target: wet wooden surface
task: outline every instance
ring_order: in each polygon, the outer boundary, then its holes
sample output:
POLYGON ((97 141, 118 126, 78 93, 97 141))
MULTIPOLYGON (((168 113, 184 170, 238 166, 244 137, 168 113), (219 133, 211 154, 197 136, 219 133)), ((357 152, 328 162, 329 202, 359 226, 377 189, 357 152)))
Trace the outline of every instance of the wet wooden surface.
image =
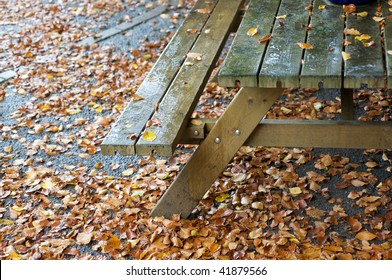
POLYGON ((392 48, 391 33, 390 7, 387 3, 383 3, 383 12, 377 11, 378 2, 356 7, 358 12, 368 12, 367 17, 360 16, 356 13, 344 15, 343 5, 335 5, 328 1, 322 0, 314 0, 313 5, 313 13, 304 8, 310 5, 312 1, 290 0, 253 0, 245 15, 229 53, 219 75, 219 85, 233 87, 236 81, 240 81, 242 87, 248 87, 257 86, 266 88, 275 87, 278 81, 284 87, 318 87, 321 81, 325 88, 359 88, 363 83, 372 88, 385 88, 387 79, 391 83, 391 55, 386 52, 392 48), (268 23, 261 24, 261 19, 265 19, 273 25, 272 38, 265 46, 259 44, 259 49, 253 44, 256 39, 245 34, 252 27, 257 27, 261 30, 267 30, 268 23), (345 28, 358 30, 362 34, 371 36, 366 40, 361 40, 352 35, 345 35, 345 28), (384 34, 382 34, 379 21, 375 20, 375 16, 383 16, 386 24, 384 34), (297 43, 307 43, 311 45, 311 49, 300 49, 297 43), (352 57, 347 60, 343 59, 342 50, 352 57), (275 12, 262 7, 275 7, 275 12), (343 38, 351 43, 345 47, 343 38), (381 45, 385 38, 385 50, 381 45))
POLYGON ((176 34, 172 39, 147 76, 138 90, 137 94, 143 97, 143 100, 130 102, 109 133, 102 143, 102 153, 112 155, 116 152, 126 155, 134 155, 136 151, 134 146, 139 138, 147 122, 154 113, 155 105, 160 102, 178 72, 180 67, 184 61, 184 58, 192 47, 199 36, 199 33, 186 32, 189 29, 194 29, 201 30, 204 26, 210 15, 197 12, 200 9, 204 9, 213 10, 218 0, 214 1, 198 1, 176 34))
POLYGON ((219 56, 236 17, 239 13, 241 1, 237 0, 221 0, 216 6, 196 42, 191 51, 194 54, 198 54, 196 58, 192 56, 187 58, 165 95, 159 106, 159 108, 152 118, 159 120, 160 125, 146 128, 146 130, 154 133, 157 137, 152 141, 148 141, 141 137, 136 145, 136 153, 140 155, 149 155, 154 152, 160 155, 168 156, 172 155, 174 150, 179 142, 181 135, 187 126, 191 115, 207 82, 219 56))

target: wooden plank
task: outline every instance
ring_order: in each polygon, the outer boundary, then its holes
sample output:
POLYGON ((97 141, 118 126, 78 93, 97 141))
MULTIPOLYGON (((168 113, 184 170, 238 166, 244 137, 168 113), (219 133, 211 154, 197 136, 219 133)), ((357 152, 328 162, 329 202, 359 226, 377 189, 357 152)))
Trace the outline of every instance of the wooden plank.
POLYGON ((211 10, 215 7, 217 0, 209 1, 200 0, 195 5, 179 29, 161 55, 139 88, 137 94, 145 98, 139 102, 131 101, 125 109, 104 140, 102 144, 102 153, 113 155, 116 151, 124 155, 131 155, 135 154, 135 150, 134 146, 147 121, 148 121, 154 112, 155 105, 161 100, 177 73, 179 68, 184 61, 184 57, 192 47, 199 35, 200 34, 187 32, 188 29, 193 29, 202 30, 210 14, 205 14, 197 12, 198 9, 207 9, 211 10))
POLYGON ((342 13, 342 5, 326 5, 326 9, 318 9, 319 6, 326 4, 325 0, 315 0, 311 21, 311 28, 308 33, 308 37, 307 42, 313 46, 313 49, 305 50, 304 63, 302 70, 300 81, 301 87, 305 87, 318 88, 321 81, 324 88, 340 88, 342 85, 342 57, 341 53, 343 49, 343 43, 344 19, 341 17, 342 13))
POLYGON ((368 17, 361 17, 351 14, 347 15, 347 22, 346 24, 348 29, 354 28, 363 34, 367 34, 371 36, 371 38, 368 42, 373 41, 376 43, 370 47, 365 47, 363 43, 355 39, 355 36, 348 36, 348 40, 353 43, 346 47, 346 52, 352 57, 344 62, 344 88, 359 88, 363 84, 367 84, 368 87, 373 88, 384 88, 384 68, 383 55, 380 37, 380 25, 373 18, 376 13, 378 3, 374 2, 360 8, 358 6, 358 11, 368 11, 368 17))
POLYGON ((155 134, 156 138, 152 141, 148 141, 141 137, 136 145, 136 153, 140 155, 149 155, 154 152, 159 155, 170 156, 173 152, 177 145, 181 134, 187 126, 190 115, 193 111, 214 67, 224 45, 232 25, 241 5, 241 1, 235 0, 225 0, 219 2, 215 8, 197 41, 191 51, 193 53, 201 54, 201 60, 196 60, 192 57, 189 57, 181 68, 179 72, 159 106, 159 110, 153 115, 153 119, 159 119, 160 123, 159 127, 153 126, 146 129, 155 134))
POLYGON ((259 38, 266 35, 270 35, 272 26, 274 22, 277 9, 278 9, 280 1, 274 0, 267 0, 265 1, 251 1, 242 21, 238 29, 231 48, 225 60, 219 73, 219 85, 224 86, 233 87, 237 86, 237 80, 239 81, 242 87, 258 87, 258 79, 257 77, 260 65, 267 44, 259 44, 259 38), (247 35, 248 30, 252 28, 257 28, 258 32, 256 35, 252 36, 247 35))
POLYGON ((387 3, 388 2, 383 2, 382 6, 385 23, 384 37, 386 64, 387 86, 387 88, 392 88, 392 16, 391 18, 392 11, 389 10, 392 6, 387 3))
POLYGON ((265 114, 280 95, 282 91, 281 89, 274 89, 262 90, 258 88, 243 88, 237 94, 209 134, 193 155, 186 165, 152 211, 151 216, 164 216, 170 219, 173 214, 179 214, 184 218, 188 216, 197 205, 219 175, 224 169, 238 150, 243 144, 265 114))
MULTIPOLYGON (((372 122, 350 121, 339 121, 327 120, 319 121, 297 120, 274 120, 266 119, 261 121, 247 140, 244 145, 253 146, 270 146, 293 147, 341 148, 348 149, 352 148, 359 149, 392 149, 392 140, 390 136, 392 133, 392 122, 372 122)), ((191 139, 194 131, 204 130, 207 135, 212 130, 216 123, 216 119, 199 119, 204 125, 190 127, 188 134, 185 134, 181 142, 184 144, 199 144, 204 140, 195 138, 191 139)))
POLYGON ((305 42, 309 18, 309 11, 304 8, 313 2, 309 0, 282 0, 281 5, 279 9, 278 16, 287 16, 283 21, 283 26, 280 26, 279 21, 276 20, 272 34, 272 39, 269 43, 259 76, 259 87, 263 87, 268 88, 275 87, 278 82, 282 83, 282 87, 299 87, 299 77, 302 61, 303 50, 296 44, 305 42))

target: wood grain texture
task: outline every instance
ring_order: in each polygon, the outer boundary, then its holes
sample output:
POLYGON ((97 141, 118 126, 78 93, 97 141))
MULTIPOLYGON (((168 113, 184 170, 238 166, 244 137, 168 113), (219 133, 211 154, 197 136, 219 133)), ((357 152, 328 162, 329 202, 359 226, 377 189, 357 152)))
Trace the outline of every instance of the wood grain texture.
POLYGON ((276 21, 272 34, 272 38, 268 46, 259 76, 259 87, 268 88, 276 87, 279 81, 283 87, 299 87, 299 77, 302 61, 303 50, 296 44, 305 42, 307 29, 309 20, 309 11, 304 8, 312 3, 310 0, 282 0, 277 16, 287 16, 283 21, 283 26, 280 26, 279 21, 276 21))
POLYGON ((376 15, 377 7, 377 2, 375 2, 361 7, 361 11, 366 11, 370 14, 366 17, 362 17, 352 14, 347 15, 347 28, 349 29, 353 28, 364 34, 369 34, 372 38, 366 42, 375 41, 374 45, 370 47, 365 47, 361 41, 355 39, 355 36, 348 36, 348 40, 353 43, 346 47, 346 52, 350 54, 351 58, 344 63, 344 88, 360 88, 362 84, 366 84, 370 88, 384 88, 384 71, 383 52, 380 39, 380 29, 379 22, 377 22, 372 18, 376 15))
POLYGON ((181 135, 187 126, 189 118, 192 113, 207 82, 224 45, 231 28, 231 26, 237 16, 242 2, 238 0, 225 0, 219 2, 216 6, 191 51, 193 53, 201 54, 201 60, 196 60, 192 57, 187 58, 163 99, 160 103, 158 111, 153 115, 152 119, 159 119, 160 125, 147 128, 146 130, 154 133, 157 137, 152 141, 148 141, 141 137, 136 144, 136 153, 140 155, 149 155, 154 152, 158 155, 171 156, 178 143, 181 135))
POLYGON ((237 94, 226 110, 217 122, 206 138, 198 148, 186 165, 152 211, 151 216, 164 216, 170 219, 173 214, 179 214, 184 218, 188 216, 197 205, 216 179, 248 137, 281 93, 281 89, 272 89, 262 90, 258 88, 243 88, 237 94), (235 130, 240 130, 240 134, 235 134, 235 130))
POLYGON ((258 87, 258 79, 257 77, 259 69, 265 50, 267 44, 260 44, 259 40, 262 36, 266 36, 270 35, 271 29, 275 19, 276 12, 279 6, 279 0, 268 0, 264 1, 251 1, 248 8, 238 29, 231 48, 227 56, 220 72, 218 81, 221 86, 235 87, 238 79, 242 87, 258 87), (258 31, 256 35, 250 37, 247 33, 250 28, 257 28, 258 31))
POLYGON ((186 31, 189 29, 196 29, 201 30, 204 26, 210 15, 196 12, 199 9, 206 9, 213 10, 217 1, 208 1, 201 0, 196 3, 194 7, 177 32, 171 40, 139 88, 137 94, 143 97, 144 99, 136 102, 131 100, 128 105, 103 141, 102 146, 102 153, 113 155, 116 151, 124 155, 133 155, 136 153, 134 146, 146 124, 153 114, 156 103, 160 101, 164 95, 178 72, 179 68, 184 61, 184 57, 193 46, 199 35, 198 33, 190 33, 186 31), (134 134, 134 139, 129 137, 134 134))
POLYGON ((387 84, 386 88, 392 88, 392 18, 389 16, 392 14, 390 10, 388 10, 392 8, 387 2, 383 2, 382 4, 384 20, 385 20, 384 40, 385 46, 386 68, 387 84))
MULTIPOLYGON (((248 146, 267 146, 290 147, 301 147, 357 149, 392 149, 392 140, 390 136, 392 133, 392 122, 375 122, 322 120, 311 121, 307 120, 278 120, 264 119, 259 124, 244 144, 248 146)), ((207 135, 212 130, 216 123, 216 119, 198 119, 204 123, 198 127, 192 127, 188 134, 184 136, 181 143, 186 144, 199 144, 204 140, 192 138, 192 132, 196 129, 203 129, 207 135)))
POLYGON ((302 70, 300 81, 301 87, 308 87, 317 88, 321 82, 324 88, 340 88, 342 85, 342 57, 341 53, 343 49, 343 43, 344 19, 341 17, 343 8, 339 5, 327 5, 325 9, 317 9, 321 5, 325 5, 325 0, 315 0, 314 4, 313 13, 311 19, 311 28, 308 33, 308 37, 307 41, 314 47, 310 50, 305 50, 304 63, 302 70))

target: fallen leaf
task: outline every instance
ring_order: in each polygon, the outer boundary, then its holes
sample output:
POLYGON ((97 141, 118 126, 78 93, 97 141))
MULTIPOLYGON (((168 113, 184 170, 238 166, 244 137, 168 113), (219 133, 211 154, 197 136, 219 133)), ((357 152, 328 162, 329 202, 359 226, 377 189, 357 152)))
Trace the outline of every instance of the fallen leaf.
POLYGON ((352 182, 350 183, 356 187, 364 187, 362 186, 366 185, 366 183, 358 179, 355 179, 351 181, 352 182))
POLYGON ((152 142, 153 141, 156 139, 156 134, 154 132, 150 131, 145 131, 143 134, 143 139, 146 141, 152 142))
POLYGON ((343 11, 348 14, 350 14, 356 12, 356 6, 354 4, 351 4, 347 5, 343 5, 343 11))
POLYGON ((281 20, 282 19, 286 19, 287 15, 282 15, 280 16, 276 16, 276 19, 281 20))
POLYGON ((127 169, 122 172, 122 176, 130 176, 134 173, 134 169, 132 168, 128 168, 130 169, 127 169))
POLYGON ((392 55, 392 50, 388 50, 387 53, 388 55, 392 55))
POLYGON ((342 56, 344 61, 346 61, 350 59, 351 57, 352 56, 348 53, 344 51, 342 51, 342 56))
POLYGON ((196 9, 197 14, 198 13, 205 14, 210 14, 211 12, 211 11, 205 8, 203 9, 196 9))
POLYGON ((220 203, 221 203, 226 200, 226 199, 230 197, 230 194, 226 193, 222 193, 216 197, 215 200, 216 201, 220 203))
POLYGON ((361 12, 357 13, 357 16, 362 17, 366 17, 368 14, 368 12, 364 11, 365 12, 361 12))
POLYGON ((365 41, 371 39, 371 36, 367 34, 363 34, 359 36, 355 36, 355 40, 361 41, 365 41))
POLYGON ((74 115, 79 113, 82 111, 79 109, 68 109, 66 110, 67 114, 72 115, 74 115))
POLYGON ((0 220, 0 225, 13 225, 15 222, 13 220, 1 219, 0 220))
POLYGON ((298 45, 298 46, 303 49, 313 49, 313 45, 308 43, 301 42, 296 44, 298 45))
POLYGON ((348 29, 345 29, 344 32, 345 35, 352 35, 354 36, 362 34, 356 29, 352 28, 348 29))
POLYGON ((262 44, 267 42, 271 40, 272 38, 273 37, 269 35, 265 35, 263 36, 259 39, 259 43, 262 44))
POLYGON ((289 188, 289 190, 290 194, 295 195, 301 194, 302 192, 301 188, 297 187, 292 187, 294 188, 289 188))
POLYGON ((92 238, 92 233, 86 232, 81 232, 80 234, 79 232, 76 238, 76 243, 79 244, 85 245, 90 243, 92 238))
POLYGON ((360 240, 363 241, 369 241, 375 239, 377 236, 374 234, 370 232, 366 231, 362 231, 358 233, 355 237, 360 240))
POLYGON ((197 29, 187 29, 187 33, 194 34, 199 32, 199 30, 197 29))
POLYGON ((258 32, 258 27, 252 27, 254 28, 250 28, 247 32, 247 35, 251 37, 255 36, 258 32))
POLYGON ((187 54, 188 59, 189 58, 192 58, 197 61, 203 60, 202 59, 202 55, 201 53, 197 53, 191 52, 187 54))
POLYGON ((380 22, 384 20, 384 17, 380 17, 374 16, 372 19, 377 22, 380 22))
POLYGON ((320 10, 325 10, 326 9, 326 5, 319 5, 318 8, 320 10))

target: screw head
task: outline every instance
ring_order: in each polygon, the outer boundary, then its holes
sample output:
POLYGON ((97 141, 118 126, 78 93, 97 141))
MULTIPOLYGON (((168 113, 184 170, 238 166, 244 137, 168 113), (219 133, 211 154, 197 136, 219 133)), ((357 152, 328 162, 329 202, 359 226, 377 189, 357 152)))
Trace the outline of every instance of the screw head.
POLYGON ((217 138, 216 137, 214 141, 216 144, 220 144, 221 143, 221 139, 218 137, 217 138))
POLYGON ((234 134, 238 136, 242 133, 241 132, 238 128, 237 130, 235 130, 234 134))
POLYGON ((193 134, 194 136, 198 136, 200 134, 199 131, 195 130, 194 129, 193 134))

